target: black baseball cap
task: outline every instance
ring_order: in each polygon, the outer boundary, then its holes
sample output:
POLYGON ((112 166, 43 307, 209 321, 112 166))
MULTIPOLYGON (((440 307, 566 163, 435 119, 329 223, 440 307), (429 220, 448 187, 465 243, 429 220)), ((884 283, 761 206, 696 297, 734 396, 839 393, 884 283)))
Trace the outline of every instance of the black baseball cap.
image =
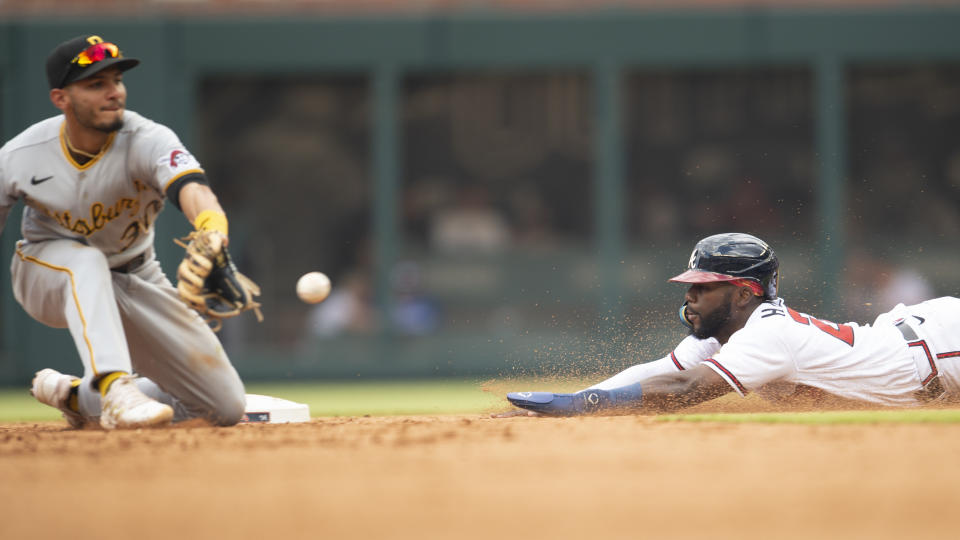
POLYGON ((89 77, 109 67, 117 67, 123 72, 138 65, 140 61, 134 58, 123 57, 118 47, 114 44, 107 42, 97 35, 81 35, 59 44, 48 56, 46 62, 46 72, 50 89, 62 88, 69 84, 89 77), (80 55, 87 51, 91 53, 81 61, 80 55))

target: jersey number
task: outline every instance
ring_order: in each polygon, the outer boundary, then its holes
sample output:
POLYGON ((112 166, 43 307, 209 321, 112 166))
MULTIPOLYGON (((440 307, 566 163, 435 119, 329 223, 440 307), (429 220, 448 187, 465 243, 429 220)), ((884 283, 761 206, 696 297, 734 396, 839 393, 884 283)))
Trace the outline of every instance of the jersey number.
POLYGON ((787 310, 791 318, 796 322, 807 325, 812 324, 820 330, 842 341, 852 347, 854 344, 854 335, 853 328, 847 325, 840 324, 836 324, 836 328, 834 328, 835 323, 805 316, 788 307, 787 310))

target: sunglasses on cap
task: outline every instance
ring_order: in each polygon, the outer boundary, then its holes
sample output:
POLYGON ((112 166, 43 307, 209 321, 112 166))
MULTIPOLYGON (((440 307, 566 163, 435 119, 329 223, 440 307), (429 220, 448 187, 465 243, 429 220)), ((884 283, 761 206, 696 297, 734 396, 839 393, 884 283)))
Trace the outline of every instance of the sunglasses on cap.
POLYGON ((102 42, 93 45, 81 52, 71 60, 71 63, 76 64, 81 67, 85 67, 108 58, 121 58, 122 55, 119 49, 114 43, 102 42))

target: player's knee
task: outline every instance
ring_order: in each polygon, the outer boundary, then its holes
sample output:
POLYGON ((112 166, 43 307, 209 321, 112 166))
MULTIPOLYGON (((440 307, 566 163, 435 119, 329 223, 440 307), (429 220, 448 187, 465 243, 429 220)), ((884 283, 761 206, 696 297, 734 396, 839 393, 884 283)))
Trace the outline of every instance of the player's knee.
POLYGON ((106 255, 98 249, 93 248, 76 242, 75 250, 70 253, 70 257, 72 261, 72 267, 88 268, 92 270, 109 270, 106 255))
POLYGON ((215 425, 222 426, 231 426, 236 424, 241 421, 245 412, 246 402, 245 394, 242 388, 239 393, 235 392, 228 397, 220 400, 212 416, 211 420, 215 425))
POLYGON ((72 255, 70 265, 77 279, 86 284, 95 282, 99 282, 103 285, 109 284, 112 278, 107 258, 100 250, 79 244, 76 253, 72 255))

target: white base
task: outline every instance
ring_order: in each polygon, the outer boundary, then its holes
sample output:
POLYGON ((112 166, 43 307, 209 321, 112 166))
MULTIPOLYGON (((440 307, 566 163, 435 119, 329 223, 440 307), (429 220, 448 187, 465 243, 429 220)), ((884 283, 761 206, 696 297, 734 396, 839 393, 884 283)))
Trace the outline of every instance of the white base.
POLYGON ((306 422, 310 420, 309 409, 308 405, 274 397, 254 394, 246 394, 246 404, 245 413, 241 423, 289 423, 306 422))

